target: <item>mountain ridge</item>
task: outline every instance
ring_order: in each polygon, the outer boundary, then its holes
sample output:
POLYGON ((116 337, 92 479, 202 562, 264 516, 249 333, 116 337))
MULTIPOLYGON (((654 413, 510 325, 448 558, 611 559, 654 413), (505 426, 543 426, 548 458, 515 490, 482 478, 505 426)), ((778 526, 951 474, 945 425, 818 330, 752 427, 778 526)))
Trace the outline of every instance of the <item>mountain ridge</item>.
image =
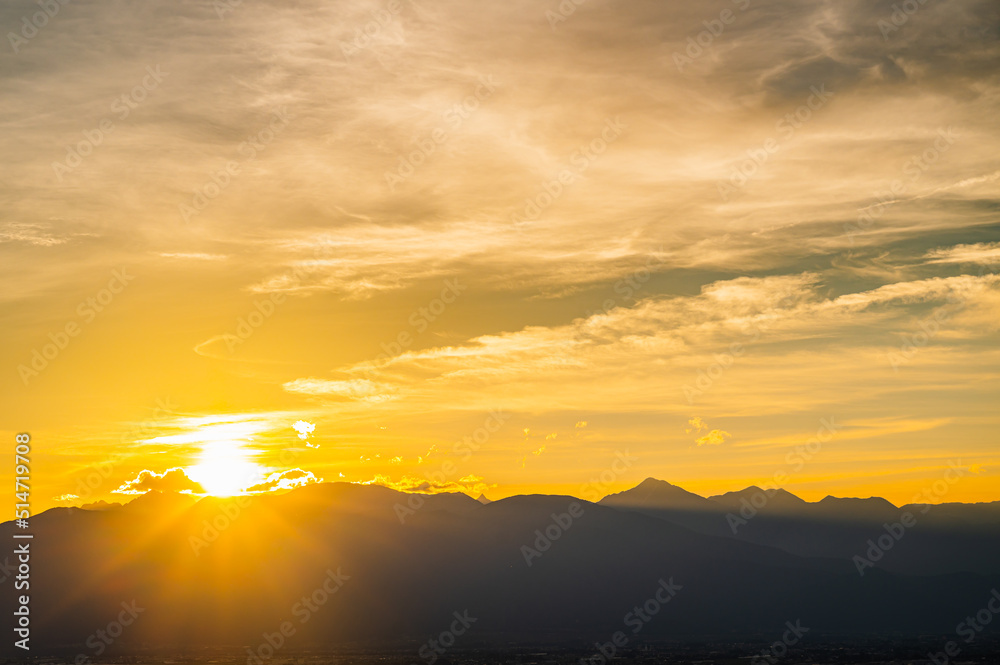
MULTIPOLYGON (((114 653, 133 654, 140 644, 255 644, 274 631, 303 598, 332 576, 346 580, 315 618, 296 628, 296 648, 329 648, 348 644, 381 645, 439 634, 454 612, 468 611, 477 619, 469 639, 478 644, 504 644, 513 639, 540 642, 586 640, 618 630, 623 612, 651 598, 661 583, 680 588, 658 620, 643 627, 642 640, 681 639, 688 635, 762 635, 795 615, 819 632, 876 635, 886 631, 946 633, 953 628, 953 615, 979 603, 981 591, 1000 584, 1000 572, 957 572, 940 569, 921 576, 896 573, 885 564, 904 552, 894 549, 861 576, 851 558, 879 531, 859 531, 848 555, 823 551, 812 557, 789 551, 779 536, 769 543, 734 537, 732 533, 707 534, 674 521, 679 514, 714 519, 721 512, 675 511, 664 516, 655 507, 636 510, 559 495, 520 495, 482 504, 467 495, 413 495, 374 485, 327 482, 276 495, 203 499, 185 507, 187 499, 154 494, 132 507, 97 510, 54 508, 30 519, 37 549, 32 554, 32 624, 41 644, 64 644, 71 653, 133 600, 146 611, 114 646, 114 653)), ((748 528, 785 524, 762 515, 750 518, 748 528)), ((652 482, 646 485, 683 498, 686 491, 652 482)), ((13 611, 12 594, 2 594, 0 611, 13 611)), ((922 546, 913 531, 899 547, 922 546)), ((0 537, 11 537, 16 524, 0 524, 0 537)), ((941 560, 941 551, 930 548, 925 558, 941 560)))
MULTIPOLYGON (((620 499, 634 495, 654 498, 658 493, 669 492, 671 496, 694 503, 713 502, 729 505, 732 501, 760 494, 768 497, 768 503, 774 500, 791 501, 799 505, 814 506, 839 504, 853 506, 863 505, 888 507, 896 510, 930 505, 935 506, 979 506, 1000 507, 1000 500, 981 502, 944 502, 937 504, 909 503, 897 506, 885 498, 876 496, 858 497, 826 495, 818 501, 808 501, 782 488, 762 488, 756 485, 705 497, 668 481, 649 476, 631 488, 607 494, 596 503, 603 503, 614 497, 620 499)), ((122 503, 109 503, 102 500, 73 507, 85 510, 113 510, 141 502, 146 503, 153 500, 167 500, 163 497, 189 501, 192 505, 203 499, 228 498, 224 497, 200 496, 188 493, 152 490, 136 496, 133 500, 122 503)), ((417 492, 399 492, 411 496, 447 496, 454 497, 465 496, 481 503, 499 501, 516 496, 530 496, 526 495, 512 495, 503 499, 490 500, 481 492, 477 498, 463 492, 443 492, 430 494, 417 492)), ((382 485, 338 481, 311 484, 305 487, 378 487, 393 491, 399 491, 382 485)), ((243 495, 248 496, 263 496, 268 494, 263 493, 258 495, 243 495)))

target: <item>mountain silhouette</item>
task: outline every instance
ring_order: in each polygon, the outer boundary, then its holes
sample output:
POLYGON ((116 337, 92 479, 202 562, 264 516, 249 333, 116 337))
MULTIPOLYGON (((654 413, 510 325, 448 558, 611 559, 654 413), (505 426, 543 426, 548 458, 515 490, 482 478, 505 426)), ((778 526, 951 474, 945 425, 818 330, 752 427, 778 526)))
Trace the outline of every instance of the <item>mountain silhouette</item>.
POLYGON ((799 556, 847 558, 866 553, 868 539, 876 540, 886 532, 886 524, 897 524, 907 513, 915 523, 900 540, 900 546, 873 564, 878 568, 897 573, 924 575, 967 572, 985 574, 1000 574, 1000 502, 972 504, 909 505, 898 508, 883 498, 840 498, 828 496, 816 503, 809 503, 784 490, 753 487, 704 499, 667 483, 649 479, 635 488, 603 498, 599 504, 638 512, 708 535, 732 538, 776 548, 799 556))
MULTIPOLYGON (((997 504, 933 506, 862 576, 853 559, 883 527, 882 518, 898 519, 901 509, 870 500, 805 502, 779 493, 733 535, 726 518, 754 493, 708 499, 650 478, 637 487, 594 504, 570 496, 520 495, 484 504, 464 494, 413 495, 374 485, 323 482, 283 494, 221 499, 150 493, 122 507, 102 505, 99 510, 55 508, 32 518, 31 601, 33 640, 39 652, 88 653, 87 640, 131 604, 142 610, 108 652, 128 654, 141 648, 186 645, 257 645, 287 622, 294 631, 286 640, 294 648, 418 646, 465 616, 470 624, 459 639, 465 646, 518 644, 590 644, 607 641, 630 615, 640 628, 634 643, 715 635, 729 639, 780 632, 786 621, 800 620, 818 635, 949 634, 958 618, 982 606, 1000 581, 997 504), (669 587, 670 598, 648 622, 639 622, 634 611, 669 587), (986 549, 978 554, 957 552, 971 542, 986 549), (921 574, 899 574, 898 568, 922 569, 921 574), (755 542, 775 533, 775 543, 755 542)), ((13 612, 14 593, 8 588, 1 608, 13 612)), ((9 542, 16 525, 8 521, 0 529, 9 542)))

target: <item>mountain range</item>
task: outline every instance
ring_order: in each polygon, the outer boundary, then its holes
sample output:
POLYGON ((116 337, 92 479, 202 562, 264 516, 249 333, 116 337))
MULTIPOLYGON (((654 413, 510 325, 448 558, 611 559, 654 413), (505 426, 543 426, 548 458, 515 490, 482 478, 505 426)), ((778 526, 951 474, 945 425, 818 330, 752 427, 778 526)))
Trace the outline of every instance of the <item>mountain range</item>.
MULTIPOLYGON (((10 541, 14 533, 30 534, 30 599, 33 651, 93 656, 180 645, 227 645, 252 657, 280 641, 279 650, 400 645, 415 649, 469 648, 510 644, 603 644, 622 631, 630 645, 700 637, 780 639, 788 621, 808 626, 810 636, 954 634, 956 622, 984 607, 1000 584, 1000 503, 895 506, 882 499, 827 498, 810 504, 787 492, 751 489, 705 498, 660 480, 648 479, 636 487, 592 503, 569 496, 529 495, 484 502, 462 494, 413 495, 374 485, 323 482, 280 494, 226 499, 150 492, 127 504, 52 509, 33 517, 26 533, 11 522, 0 525, 0 536, 10 541), (135 619, 117 628, 125 607, 131 607, 135 619), (108 644, 97 633, 118 635, 108 644)), ((7 560, 2 609, 9 618, 17 603, 7 560)), ((3 653, 16 652, 6 640, 3 653)))

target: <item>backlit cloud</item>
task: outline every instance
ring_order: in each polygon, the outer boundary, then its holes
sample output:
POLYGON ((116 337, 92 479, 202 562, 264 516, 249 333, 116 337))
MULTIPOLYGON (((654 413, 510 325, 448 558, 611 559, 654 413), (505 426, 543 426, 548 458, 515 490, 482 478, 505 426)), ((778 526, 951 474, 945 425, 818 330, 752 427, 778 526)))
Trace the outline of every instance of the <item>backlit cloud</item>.
POLYGON ((164 492, 188 492, 198 494, 206 493, 204 488, 200 484, 188 477, 184 468, 172 468, 160 474, 149 470, 142 470, 135 479, 126 482, 111 492, 117 494, 143 494, 152 490, 164 492))
POLYGON ((302 420, 298 420, 291 427, 296 431, 299 438, 305 440, 315 431, 316 425, 302 420))
POLYGON ((404 476, 395 482, 390 476, 378 474, 371 480, 361 483, 379 485, 404 492, 432 494, 450 492, 462 492, 472 494, 480 494, 497 485, 486 483, 483 477, 471 474, 455 480, 438 481, 412 476, 404 476))
POLYGON ((245 488, 245 493, 261 493, 292 489, 305 486, 311 484, 322 482, 322 478, 317 478, 312 472, 304 471, 301 469, 293 469, 285 471, 273 473, 269 475, 260 483, 245 488))

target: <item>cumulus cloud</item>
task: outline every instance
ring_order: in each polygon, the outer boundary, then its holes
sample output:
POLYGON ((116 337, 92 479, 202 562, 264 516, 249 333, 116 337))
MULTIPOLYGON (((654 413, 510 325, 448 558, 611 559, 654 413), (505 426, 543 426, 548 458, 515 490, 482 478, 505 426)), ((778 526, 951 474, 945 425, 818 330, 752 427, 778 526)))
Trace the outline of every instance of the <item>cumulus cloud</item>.
POLYGON ((269 475, 260 483, 251 486, 243 490, 247 493, 262 493, 293 489, 299 487, 303 487, 310 484, 319 483, 323 481, 321 478, 317 478, 313 473, 297 468, 280 472, 276 472, 269 475))
POLYGON ((710 445, 719 445, 725 442, 732 435, 728 432, 717 429, 713 429, 705 435, 696 439, 697 446, 710 445))
POLYGON ((700 417, 696 416, 688 419, 688 426, 684 432, 688 434, 699 434, 703 431, 708 431, 705 435, 698 437, 695 441, 698 446, 709 445, 719 445, 725 442, 731 435, 730 433, 719 429, 710 429, 709 425, 700 417))
POLYGON ((299 438, 305 441, 314 431, 317 425, 301 420, 297 420, 291 427, 296 431, 299 438))
POLYGON ((684 431, 687 433, 700 433, 703 429, 707 429, 708 427, 704 420, 700 417, 695 416, 688 420, 689 427, 684 431))
POLYGON ((111 492, 117 494, 143 494, 152 490, 164 492, 184 492, 198 494, 205 494, 205 489, 197 482, 188 477, 185 469, 179 467, 166 470, 161 474, 148 470, 142 470, 135 479, 126 482, 111 492))

